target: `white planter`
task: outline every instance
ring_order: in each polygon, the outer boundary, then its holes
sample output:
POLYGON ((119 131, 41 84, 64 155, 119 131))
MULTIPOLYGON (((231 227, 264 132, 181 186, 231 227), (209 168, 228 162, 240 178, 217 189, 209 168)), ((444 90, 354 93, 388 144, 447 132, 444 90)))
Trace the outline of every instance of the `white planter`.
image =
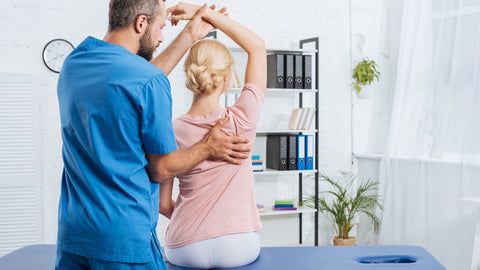
POLYGON ((358 98, 362 99, 366 99, 371 97, 375 95, 376 93, 376 85, 378 84, 372 84, 370 85, 362 86, 361 91, 358 93, 356 89, 354 89, 358 96, 358 98))

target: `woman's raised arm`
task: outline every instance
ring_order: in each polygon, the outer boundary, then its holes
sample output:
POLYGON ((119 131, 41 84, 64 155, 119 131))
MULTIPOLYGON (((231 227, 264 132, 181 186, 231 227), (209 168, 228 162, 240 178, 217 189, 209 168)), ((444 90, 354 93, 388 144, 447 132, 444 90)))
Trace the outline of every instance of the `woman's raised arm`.
MULTIPOLYGON (((266 51, 264 41, 256 34, 244 26, 230 18, 224 15, 225 9, 222 9, 218 12, 213 9, 207 9, 202 18, 210 23, 216 28, 222 31, 243 49, 248 53, 248 59, 245 74, 245 83, 253 83, 265 91, 267 74, 266 67, 266 51)), ((180 20, 189 19, 194 16, 194 15, 201 6, 185 3, 179 3, 179 4, 168 9, 171 19, 174 24, 180 20)))

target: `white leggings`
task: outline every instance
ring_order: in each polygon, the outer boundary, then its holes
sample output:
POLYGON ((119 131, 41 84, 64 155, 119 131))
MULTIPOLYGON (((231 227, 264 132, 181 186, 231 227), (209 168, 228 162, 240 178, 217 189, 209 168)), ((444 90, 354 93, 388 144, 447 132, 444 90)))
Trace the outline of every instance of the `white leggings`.
POLYGON ((204 240, 176 248, 165 248, 165 254, 167 259, 170 263, 181 267, 190 268, 199 268, 203 269, 220 268, 230 268, 242 266, 250 263, 256 260, 260 251, 260 244, 259 237, 257 232, 232 234, 204 240))

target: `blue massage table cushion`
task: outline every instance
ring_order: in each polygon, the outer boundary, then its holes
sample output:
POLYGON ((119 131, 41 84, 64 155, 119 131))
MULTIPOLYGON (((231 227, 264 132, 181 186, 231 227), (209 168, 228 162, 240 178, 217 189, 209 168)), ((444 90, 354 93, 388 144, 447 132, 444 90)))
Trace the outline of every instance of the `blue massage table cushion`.
MULTIPOLYGON (((423 248, 418 246, 345 246, 341 247, 327 246, 325 247, 272 247, 262 248, 258 259, 251 264, 233 269, 240 270, 265 270, 269 269, 282 270, 304 270, 308 269, 317 270, 324 269, 331 270, 333 269, 346 270, 376 269, 389 270, 407 269, 412 270, 446 270, 436 259, 423 248)), ((168 270, 183 270, 190 269, 167 264, 168 270)))
MULTIPOLYGON (((445 268, 430 254, 423 248, 418 246, 360 246, 338 247, 326 246, 328 247, 266 247, 262 248, 258 259, 254 262, 248 265, 234 269, 243 270, 268 270, 272 269, 279 270, 314 270, 324 269, 333 270, 337 269, 342 270, 380 269, 385 270, 396 270, 400 269, 417 270, 445 270, 445 268)), ((0 269, 5 270, 54 270, 56 251, 56 245, 30 245, 19 249, 8 254, 0 258, 0 269)), ((167 263, 168 270, 183 270, 188 269, 172 265, 167 263)))
POLYGON ((0 269, 3 270, 51 270, 55 269, 56 249, 56 245, 52 244, 53 245, 31 245, 23 247, 12 252, 7 254, 0 258, 0 269))

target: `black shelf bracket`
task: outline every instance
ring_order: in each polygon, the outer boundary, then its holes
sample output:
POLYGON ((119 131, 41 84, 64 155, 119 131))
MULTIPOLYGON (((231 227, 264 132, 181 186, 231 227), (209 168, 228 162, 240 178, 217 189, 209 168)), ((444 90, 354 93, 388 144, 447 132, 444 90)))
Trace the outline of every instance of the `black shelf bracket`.
POLYGON ((205 39, 211 37, 214 39, 217 39, 217 32, 218 31, 214 30, 210 32, 203 38, 205 39))
MULTIPOLYGON (((304 39, 299 41, 300 48, 303 49, 305 44, 314 43, 315 47, 315 88, 317 91, 315 95, 315 150, 314 154, 315 166, 316 171, 315 174, 315 194, 315 203, 314 224, 314 245, 318 247, 318 230, 319 208, 318 204, 319 172, 319 150, 319 112, 319 91, 320 93, 319 84, 319 38, 317 37, 315 38, 304 39)), ((300 96, 300 105, 303 106, 303 98, 301 93, 300 96)), ((302 218, 300 215, 300 219, 302 218)))

